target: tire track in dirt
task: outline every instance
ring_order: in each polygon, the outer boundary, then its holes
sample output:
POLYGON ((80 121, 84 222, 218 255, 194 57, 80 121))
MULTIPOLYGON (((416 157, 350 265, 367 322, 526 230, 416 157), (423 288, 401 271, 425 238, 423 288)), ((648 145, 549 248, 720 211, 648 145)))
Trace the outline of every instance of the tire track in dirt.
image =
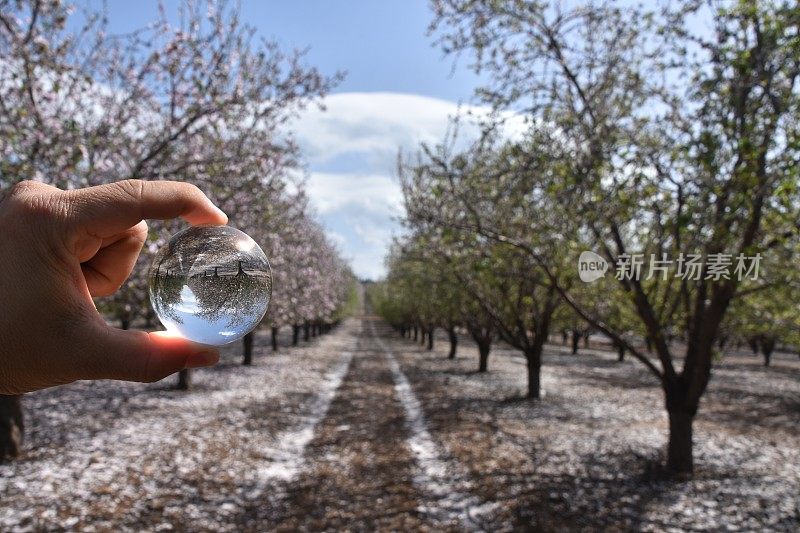
POLYGON ((433 439, 428 429, 423 409, 392 351, 377 333, 374 325, 375 319, 366 318, 373 339, 383 354, 391 370, 396 392, 403 406, 409 432, 409 445, 414 454, 419 470, 415 478, 415 483, 426 496, 429 502, 427 512, 439 520, 451 523, 459 523, 462 528, 469 530, 482 530, 481 516, 492 511, 496 507, 496 503, 484 500, 459 487, 469 488, 472 484, 467 475, 456 466, 445 461, 442 449, 433 439))
POLYGON ((352 359, 352 351, 343 352, 342 360, 333 371, 329 373, 311 410, 311 415, 298 427, 285 430, 276 437, 276 442, 270 453, 272 462, 258 472, 258 486, 254 497, 260 495, 274 479, 291 482, 301 470, 306 459, 306 448, 313 438, 317 425, 327 415, 331 402, 350 367, 352 359))

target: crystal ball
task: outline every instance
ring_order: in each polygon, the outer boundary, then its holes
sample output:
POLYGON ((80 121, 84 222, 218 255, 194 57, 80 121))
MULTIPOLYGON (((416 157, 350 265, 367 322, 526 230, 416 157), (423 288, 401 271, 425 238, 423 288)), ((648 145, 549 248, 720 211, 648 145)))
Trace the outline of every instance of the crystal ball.
POLYGON ((250 236, 230 226, 216 225, 198 225, 179 231, 156 253, 149 274, 149 295, 154 310, 167 330, 195 342, 213 345, 224 345, 242 338, 259 324, 266 312, 271 298, 272 276, 268 259, 260 247, 250 236))

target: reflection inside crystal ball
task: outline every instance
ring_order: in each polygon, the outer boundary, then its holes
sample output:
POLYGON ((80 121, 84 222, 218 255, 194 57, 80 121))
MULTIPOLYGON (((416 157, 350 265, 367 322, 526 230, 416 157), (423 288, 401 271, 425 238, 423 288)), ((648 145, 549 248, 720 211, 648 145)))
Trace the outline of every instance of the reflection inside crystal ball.
POLYGON ((149 293, 153 308, 167 330, 190 340, 204 344, 221 345, 238 340, 256 327, 265 314, 271 297, 272 277, 267 257, 255 241, 245 233, 229 226, 200 225, 187 228, 175 234, 156 254, 149 273, 149 293))

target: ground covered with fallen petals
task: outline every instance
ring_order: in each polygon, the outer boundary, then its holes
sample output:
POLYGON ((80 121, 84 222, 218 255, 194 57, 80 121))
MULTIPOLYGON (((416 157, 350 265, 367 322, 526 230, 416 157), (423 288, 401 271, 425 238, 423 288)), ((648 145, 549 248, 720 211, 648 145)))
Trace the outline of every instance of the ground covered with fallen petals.
POLYGON ((290 348, 285 338, 278 353, 271 353, 267 332, 257 335, 254 366, 242 367, 238 346, 229 348, 217 368, 194 371, 192 391, 175 391, 175 377, 151 385, 86 381, 25 396, 27 434, 23 458, 0 467, 0 530, 166 531, 331 530, 587 530, 600 528, 650 530, 797 530, 800 526, 800 364, 795 356, 780 355, 769 369, 744 353, 727 356, 718 364, 695 426, 696 475, 690 480, 665 480, 658 467, 666 439, 666 420, 660 388, 642 366, 634 361, 616 362, 615 355, 597 347, 572 355, 558 345, 547 346, 542 381, 545 397, 536 402, 520 398, 525 386, 525 361, 514 351, 499 346, 491 354, 488 373, 477 373, 477 350, 464 338, 457 360, 449 360, 441 338, 432 352, 402 338, 372 316, 349 320, 331 333, 290 348))

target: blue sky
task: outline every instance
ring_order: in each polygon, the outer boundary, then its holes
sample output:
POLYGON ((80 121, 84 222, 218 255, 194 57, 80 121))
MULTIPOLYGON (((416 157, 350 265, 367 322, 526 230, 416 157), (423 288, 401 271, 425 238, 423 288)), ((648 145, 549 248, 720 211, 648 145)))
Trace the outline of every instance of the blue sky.
MULTIPOLYGON (((463 58, 454 68, 453 59, 444 56, 425 32, 433 16, 425 0, 333 0, 281 1, 241 0, 242 19, 256 28, 261 35, 276 40, 285 48, 309 48, 308 63, 328 74, 346 70, 346 78, 327 99, 325 113, 311 108, 294 125, 307 165, 309 194, 323 224, 359 276, 375 278, 384 274, 383 259, 392 236, 400 230, 397 219, 402 213, 401 196, 395 173, 396 156, 401 147, 405 153, 414 152, 420 141, 435 142, 443 137, 450 117, 459 111, 459 104, 469 104, 479 79, 469 70, 463 58)), ((125 31, 142 26, 157 17, 157 2, 108 2, 110 31, 125 31)), ((169 16, 177 13, 177 1, 166 1, 164 5, 169 16)))

